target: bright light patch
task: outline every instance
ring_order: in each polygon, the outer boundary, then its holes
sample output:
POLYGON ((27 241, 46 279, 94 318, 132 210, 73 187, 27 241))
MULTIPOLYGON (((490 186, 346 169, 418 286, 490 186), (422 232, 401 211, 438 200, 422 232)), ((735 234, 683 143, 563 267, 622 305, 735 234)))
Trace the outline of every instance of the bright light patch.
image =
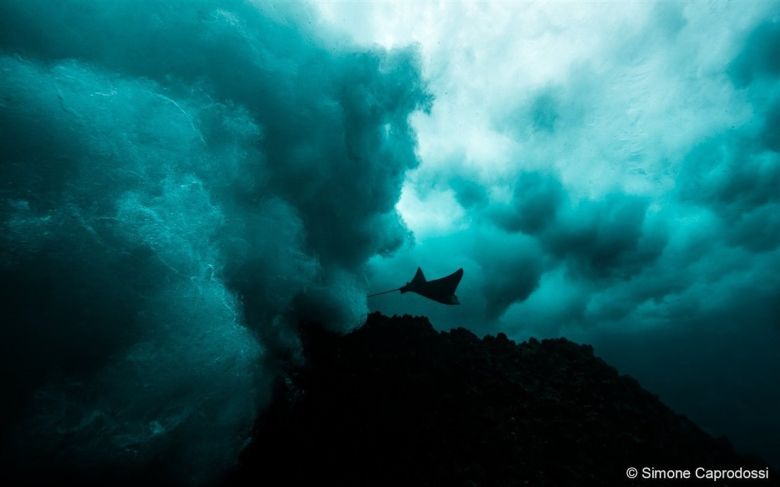
POLYGON ((460 227, 464 224, 465 212, 456 200, 452 190, 431 190, 421 196, 411 184, 405 184, 402 190, 401 197, 396 207, 408 228, 414 232, 416 236, 423 237, 451 232, 460 227))

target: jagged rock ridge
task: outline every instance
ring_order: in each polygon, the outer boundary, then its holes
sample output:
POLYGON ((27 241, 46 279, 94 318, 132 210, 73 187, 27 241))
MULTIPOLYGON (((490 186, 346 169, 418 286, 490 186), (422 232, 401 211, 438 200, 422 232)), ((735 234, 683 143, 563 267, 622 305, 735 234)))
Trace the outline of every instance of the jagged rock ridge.
POLYGON ((737 456, 726 439, 713 439, 688 420, 672 411, 635 381, 594 356, 592 347, 560 339, 514 343, 501 334, 481 339, 463 328, 437 333, 426 318, 405 316, 389 318, 374 312, 363 327, 343 336, 309 325, 301 328, 306 364, 290 368, 276 386, 274 402, 258 419, 252 443, 245 449, 238 467, 229 478, 230 483, 252 483, 258 485, 418 485, 477 486, 612 485, 626 483, 625 471, 628 466, 687 467, 764 465, 760 461, 737 456))

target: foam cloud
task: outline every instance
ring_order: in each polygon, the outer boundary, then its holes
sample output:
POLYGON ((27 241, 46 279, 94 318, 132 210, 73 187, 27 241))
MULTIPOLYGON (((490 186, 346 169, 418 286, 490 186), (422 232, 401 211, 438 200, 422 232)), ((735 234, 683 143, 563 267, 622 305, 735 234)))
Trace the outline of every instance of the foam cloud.
MULTIPOLYGON (((383 20, 367 7, 367 21, 353 26, 352 15, 331 6, 321 8, 327 20, 360 41, 390 44, 418 43, 436 100, 429 116, 415 117, 423 164, 407 177, 404 191, 415 195, 415 205, 398 205, 418 239, 414 254, 422 259, 427 242, 451 239, 450 255, 478 265, 471 275, 482 275, 485 267, 493 267, 493 252, 482 252, 472 242, 490 234, 492 238, 522 234, 535 241, 546 256, 542 261, 545 271, 555 273, 562 265, 567 279, 599 292, 620 287, 632 288, 645 279, 655 291, 639 292, 628 308, 638 310, 653 300, 679 292, 681 279, 661 278, 658 273, 676 272, 703 257, 695 251, 727 252, 734 244, 758 252, 756 260, 745 265, 762 267, 762 256, 777 249, 774 215, 777 157, 774 130, 776 122, 775 53, 768 47, 777 32, 772 4, 758 1, 738 11, 724 5, 699 7, 659 2, 618 7, 611 19, 603 19, 598 8, 565 8, 556 5, 513 9, 503 5, 469 5, 471 22, 461 23, 463 13, 427 3, 422 8, 429 29, 403 24, 404 9, 377 10, 391 17, 383 20), (450 43, 440 43, 444 28, 460 26, 450 43), (417 218, 435 207, 448 224, 432 218, 417 218), (718 26, 739 18, 741 29, 725 31, 718 26), (444 194, 454 195, 449 208, 436 204, 444 194), (668 293, 659 292, 660 282, 669 282, 668 293), (504 18, 498 26, 487 21, 504 18)), ((518 291, 517 304, 531 296, 518 291)))
MULTIPOLYGON (((462 308, 456 311, 419 303, 378 298, 371 305, 388 313, 414 309, 450 326, 464 324, 483 331, 505 331, 517 337, 563 334, 597 344, 597 350, 657 389, 666 400, 718 432, 728 433, 747 449, 769 442, 765 427, 728 419, 741 413, 738 400, 718 399, 711 409, 684 391, 682 380, 697 381, 693 372, 675 382, 662 360, 706 367, 735 398, 747 387, 752 397, 776 402, 777 396, 764 393, 761 377, 777 377, 780 365, 761 345, 750 360, 739 360, 743 380, 730 375, 727 363, 745 353, 734 339, 732 347, 717 345, 719 336, 756 335, 769 344, 780 345, 775 300, 780 284, 771 271, 780 259, 778 223, 778 129, 777 52, 778 12, 776 3, 756 1, 737 5, 664 2, 601 5, 539 4, 464 4, 455 10, 431 2, 415 8, 415 14, 383 3, 347 13, 332 5, 320 7, 328 23, 360 42, 397 46, 419 44, 424 73, 436 98, 429 115, 415 116, 422 164, 407 176, 403 193, 415 194, 418 205, 398 205, 417 240, 390 258, 372 260, 372 288, 381 289, 408 278, 395 268, 428 265, 442 273, 462 265, 466 272, 460 292, 462 308), (430 212, 441 194, 452 194, 456 207, 439 207, 439 219, 416 217, 430 212), (721 355, 690 351, 663 341, 690 343, 721 350, 721 355), (646 349, 640 344, 650 336, 664 337, 651 340, 656 348, 646 349)), ((780 424, 765 415, 770 430, 777 432, 780 424)), ((702 395, 713 398, 716 391, 700 389, 702 395)), ((780 459, 775 447, 764 454, 780 459)))
POLYGON ((765 379, 780 374, 778 310, 780 250, 778 130, 778 6, 772 1, 696 4, 653 2, 609 5, 532 4, 362 3, 285 6, 244 1, 66 2, 7 0, 0 4, 0 102, 1 194, 0 298, 11 319, 2 328, 4 380, 22 401, 4 404, 2 433, 15 439, 3 446, 33 459, 59 451, 55 467, 78 477, 89 464, 97 482, 123 464, 128 475, 151 470, 164 478, 197 484, 227 466, 245 439, 256 408, 263 403, 276 361, 295 359, 297 339, 290 323, 314 317, 333 327, 355 326, 366 311, 365 290, 393 289, 409 279, 419 264, 432 279, 464 266, 460 307, 441 307, 414 296, 377 298, 370 305, 386 312, 427 314, 438 324, 469 326, 479 332, 505 331, 516 337, 563 334, 596 344, 598 351, 715 433, 729 433, 739 445, 780 459, 770 445, 780 426, 770 412, 747 422, 742 396, 767 405, 779 400, 765 379))
POLYGON ((2 406, 5 457, 28 474, 107 482, 118 476, 196 484, 208 481, 232 463, 247 438, 256 410, 264 404, 277 359, 295 359, 298 342, 291 324, 309 315, 342 330, 358 324, 366 312, 363 269, 368 257, 398 248, 409 236, 395 209, 406 170, 416 167, 415 136, 407 118, 431 103, 420 77, 414 52, 361 49, 303 28, 308 10, 228 0, 219 2, 3 2, 0 6, 0 134, 2 188, 0 266, 1 298, 6 314, 0 333, 9 349, 0 360, 6 384, 19 401, 2 406))

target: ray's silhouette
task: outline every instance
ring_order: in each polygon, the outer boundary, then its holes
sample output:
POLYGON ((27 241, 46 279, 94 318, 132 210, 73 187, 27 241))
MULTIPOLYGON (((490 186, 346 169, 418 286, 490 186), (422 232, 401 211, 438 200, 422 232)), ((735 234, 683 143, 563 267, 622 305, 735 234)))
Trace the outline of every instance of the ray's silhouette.
POLYGON ((440 303, 450 305, 455 305, 460 304, 458 297, 455 295, 455 291, 461 280, 463 275, 463 269, 460 268, 448 276, 433 280, 427 280, 421 268, 418 267, 416 272, 412 280, 408 282, 402 287, 369 295, 368 297, 372 297, 398 291, 401 293, 413 292, 440 303))

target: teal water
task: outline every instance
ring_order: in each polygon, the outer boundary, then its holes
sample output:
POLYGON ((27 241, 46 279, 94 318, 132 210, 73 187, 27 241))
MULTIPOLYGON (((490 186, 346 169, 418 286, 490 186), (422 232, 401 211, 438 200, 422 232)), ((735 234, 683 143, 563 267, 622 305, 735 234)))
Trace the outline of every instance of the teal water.
POLYGON ((0 191, 2 310, 3 374, 17 403, 3 403, 3 433, 12 438, 13 461, 25 466, 47 465, 55 469, 141 471, 152 467, 173 478, 201 483, 231 465, 248 436, 255 412, 267 398, 272 356, 296 353, 296 339, 287 325, 305 314, 344 328, 357 325, 366 309, 359 269, 368 256, 396 248, 406 234, 394 209, 405 170, 417 164, 407 114, 430 104, 412 53, 357 50, 330 44, 307 29, 292 10, 285 19, 242 1, 52 2, 24 0, 0 3, 0 191))
POLYGON ((231 465, 249 436, 255 412, 265 404, 280 360, 299 359, 293 323, 314 318, 337 330, 355 327, 370 310, 428 315, 437 327, 466 326, 478 333, 504 332, 516 339, 562 335, 583 342, 715 435, 727 434, 739 447, 778 464, 780 347, 780 12, 776 2, 709 3, 646 2, 622 24, 606 22, 597 7, 582 17, 544 13, 545 23, 513 27, 506 16, 488 17, 489 29, 468 37, 484 17, 454 8, 403 18, 404 7, 338 4, 350 14, 339 18, 337 5, 233 0, 93 1, 0 0, 0 257, 2 372, 10 397, 0 408, 3 456, 16 468, 97 478, 148 474, 187 484, 208 482, 231 465), (457 307, 446 307, 412 296, 387 295, 367 301, 366 293, 400 287, 419 265, 431 279, 465 268, 457 307), (359 32, 374 30, 389 49, 351 37, 333 26, 342 20, 359 32), (500 35, 502 30, 531 33, 518 44, 500 35), (529 45, 543 63, 520 52, 529 45), (400 42, 410 32, 419 42, 400 42), (425 29, 408 28, 425 18, 425 29))

